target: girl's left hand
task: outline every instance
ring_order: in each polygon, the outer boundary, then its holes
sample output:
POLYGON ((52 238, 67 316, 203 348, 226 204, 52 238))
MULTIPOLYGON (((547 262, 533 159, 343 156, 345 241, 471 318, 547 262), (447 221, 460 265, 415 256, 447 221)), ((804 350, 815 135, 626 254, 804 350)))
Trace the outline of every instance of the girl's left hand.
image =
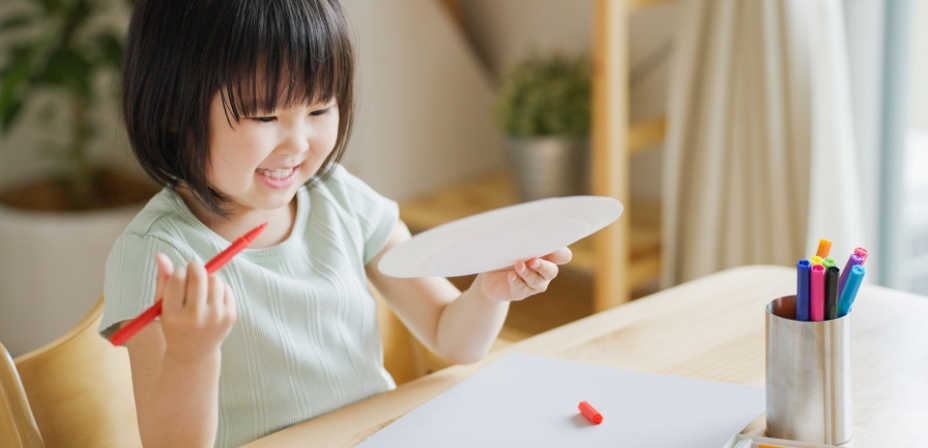
POLYGON ((565 264, 571 260, 572 254, 569 248, 564 247, 548 255, 519 262, 510 268, 480 274, 481 280, 481 290, 484 295, 492 300, 505 301, 518 301, 546 290, 548 285, 558 274, 558 265, 565 264))

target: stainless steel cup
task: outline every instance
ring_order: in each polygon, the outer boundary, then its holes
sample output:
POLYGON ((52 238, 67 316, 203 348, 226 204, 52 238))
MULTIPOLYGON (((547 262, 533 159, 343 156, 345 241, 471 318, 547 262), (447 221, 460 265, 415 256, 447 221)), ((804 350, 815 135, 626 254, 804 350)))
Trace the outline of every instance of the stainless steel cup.
POLYGON ((852 436, 851 326, 851 313, 838 319, 816 322, 796 321, 796 297, 792 295, 773 300, 766 307, 766 410, 767 433, 772 437, 836 445, 849 441, 852 436))

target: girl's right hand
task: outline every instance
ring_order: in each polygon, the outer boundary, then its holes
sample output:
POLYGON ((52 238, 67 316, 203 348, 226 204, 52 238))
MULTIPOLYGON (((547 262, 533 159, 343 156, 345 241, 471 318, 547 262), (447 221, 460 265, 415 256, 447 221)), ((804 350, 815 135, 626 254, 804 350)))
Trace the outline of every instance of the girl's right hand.
POLYGON ((204 356, 218 355, 221 344, 229 333, 237 318, 236 304, 231 288, 215 275, 208 275, 204 267, 199 263, 191 262, 186 267, 175 271, 172 263, 168 257, 159 253, 156 257, 158 272, 155 296, 162 298, 163 304, 161 323, 166 344, 164 356, 182 362, 202 360, 204 356))

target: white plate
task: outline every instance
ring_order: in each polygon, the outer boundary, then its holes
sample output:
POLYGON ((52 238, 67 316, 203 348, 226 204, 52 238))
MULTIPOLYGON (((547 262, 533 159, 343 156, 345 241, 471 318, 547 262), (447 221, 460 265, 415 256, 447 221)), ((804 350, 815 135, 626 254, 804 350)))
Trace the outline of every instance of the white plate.
POLYGON ((571 196, 544 199, 502 208, 478 214, 432 228, 389 250, 380 261, 378 268, 384 274, 395 277, 406 278, 427 276, 454 277, 491 271, 512 266, 519 261, 546 255, 590 235, 616 220, 624 210, 622 204, 613 198, 594 196, 571 196))

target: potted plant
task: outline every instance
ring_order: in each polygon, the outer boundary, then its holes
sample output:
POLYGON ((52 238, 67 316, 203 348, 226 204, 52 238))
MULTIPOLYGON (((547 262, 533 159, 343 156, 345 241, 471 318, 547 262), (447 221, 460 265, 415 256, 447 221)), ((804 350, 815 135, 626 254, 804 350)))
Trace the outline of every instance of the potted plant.
POLYGON ((519 199, 525 201, 549 197, 588 193, 589 138, 591 114, 591 83, 590 60, 585 56, 571 57, 558 53, 545 56, 533 54, 520 61, 502 77, 496 102, 497 119, 507 135, 506 155, 519 199))
POLYGON ((156 191, 151 183, 109 166, 93 156, 93 146, 113 142, 119 123, 101 121, 99 111, 116 108, 111 104, 123 55, 125 24, 108 24, 105 18, 115 13, 125 19, 128 1, 76 0, 42 0, 5 8, 0 19, 0 106, 0 137, 4 137, 0 155, 24 161, 22 169, 42 164, 50 169, 26 181, 0 186, 0 339, 14 355, 37 347, 64 333, 89 311, 102 291, 103 265, 111 244, 143 203, 156 191), (16 139, 12 137, 31 131, 32 136, 16 139))

